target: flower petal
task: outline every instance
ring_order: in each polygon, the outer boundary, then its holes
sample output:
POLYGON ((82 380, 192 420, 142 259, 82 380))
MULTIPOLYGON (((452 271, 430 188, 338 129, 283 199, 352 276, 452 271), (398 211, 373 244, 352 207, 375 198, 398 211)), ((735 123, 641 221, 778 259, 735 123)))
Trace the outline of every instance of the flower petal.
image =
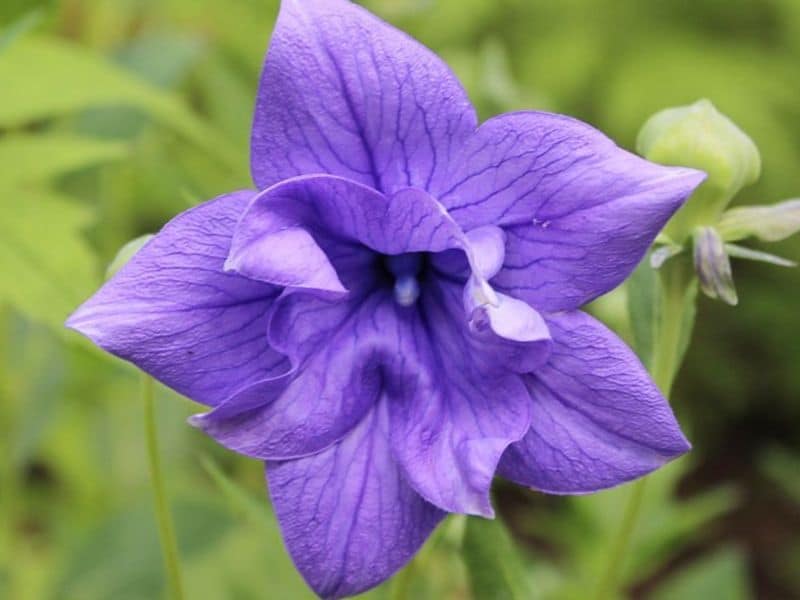
POLYGON ((261 190, 291 176, 315 173, 329 173, 348 177, 387 193, 411 186, 426 188, 442 177, 450 160, 478 122, 464 90, 447 66, 434 54, 414 40, 346 0, 283 0, 263 71, 256 106, 251 148, 251 161, 254 180, 261 190))
POLYGON ((243 191, 222 196, 185 212, 173 219, 110 280, 68 319, 67 325, 86 336, 102 348, 136 365, 179 392, 199 402, 215 406, 242 387, 287 370, 288 364, 284 357, 269 348, 266 333, 267 311, 280 289, 222 271, 236 222, 255 192, 243 191))
POLYGON ((524 302, 503 294, 493 293, 494 303, 479 301, 482 294, 479 284, 471 276, 464 289, 464 306, 473 339, 482 347, 480 351, 484 353, 492 353, 496 362, 504 368, 515 372, 524 373, 530 372, 546 362, 550 352, 551 340, 549 330, 542 316, 534 309, 524 302))
POLYGON ((437 201, 421 190, 408 188, 387 197, 373 189, 348 179, 330 175, 313 175, 294 178, 273 186, 255 199, 244 214, 235 232, 227 267, 251 278, 280 285, 338 292, 345 291, 340 276, 348 288, 363 285, 372 254, 366 250, 390 255, 424 251, 434 252, 465 246, 465 236, 437 201))
POLYGON ((505 234, 501 228, 491 225, 486 225, 467 232, 466 236, 473 251, 475 270, 482 278, 489 280, 499 272, 503 265, 505 257, 505 234))
POLYGON ((315 455, 291 461, 267 463, 267 474, 271 496, 288 550, 300 572, 317 594, 324 598, 339 598, 360 593, 382 582, 408 562, 445 514, 421 498, 406 482, 391 456, 385 402, 382 402, 341 442, 315 455))
POLYGON ((531 428, 523 440, 511 446, 500 462, 499 474, 517 483, 551 493, 568 494, 586 493, 613 486, 646 474, 689 450, 690 446, 682 434, 669 406, 633 353, 611 332, 591 317, 578 311, 547 318, 554 341, 552 356, 546 366, 526 378, 532 399, 531 428))
MULTIPOLYGON (((265 210, 258 221, 259 229, 254 228, 251 215, 237 230, 231 252, 225 263, 225 270, 255 280, 279 286, 316 290, 340 294, 347 292, 331 262, 310 233, 301 227, 292 224, 290 219, 283 218, 274 212, 265 210), (243 226, 250 229, 242 234, 243 226)), ((248 211, 249 216, 254 211, 248 211)))
POLYGON ((571 310, 615 287, 632 271, 667 220, 703 179, 703 174, 695 170, 655 165, 621 149, 597 130, 574 119, 546 113, 528 112, 503 115, 485 122, 466 143, 446 186, 432 190, 464 230, 487 224, 502 226, 507 236, 504 267, 492 281, 497 288, 544 311, 571 310))
POLYGON ((521 439, 529 427, 530 398, 519 376, 495 368, 496 355, 484 363, 487 356, 473 353, 469 340, 465 340, 463 322, 453 317, 441 297, 432 296, 429 289, 421 299, 424 305, 419 312, 411 314, 402 344, 403 366, 408 374, 404 377, 387 378, 392 385, 388 388, 393 448, 397 459, 413 487, 427 500, 447 511, 492 516, 489 491, 497 463, 508 445, 521 439))
POLYGON ((334 303, 303 294, 292 295, 278 299, 270 321, 271 338, 282 341, 294 363, 302 361, 294 376, 285 382, 271 381, 260 383, 231 398, 212 412, 192 418, 192 423, 229 449, 258 459, 283 460, 316 453, 336 442, 348 433, 376 403, 383 387, 382 370, 385 363, 393 361, 397 353, 398 323, 395 305, 389 294, 377 294, 352 303, 334 303))

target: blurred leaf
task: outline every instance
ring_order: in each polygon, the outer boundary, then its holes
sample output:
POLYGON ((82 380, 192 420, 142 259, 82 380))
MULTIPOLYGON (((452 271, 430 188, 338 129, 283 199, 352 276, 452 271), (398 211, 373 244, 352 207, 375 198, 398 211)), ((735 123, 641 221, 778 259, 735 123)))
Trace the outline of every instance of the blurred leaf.
MULTIPOLYGON (((144 33, 126 44, 115 53, 115 63, 124 67, 126 71, 159 88, 172 89, 185 79, 190 68, 196 63, 206 45, 197 37, 174 33, 170 35, 159 33, 144 33)), ((81 114, 77 124, 80 130, 106 137, 129 138, 138 135, 148 122, 147 115, 134 106, 107 106, 92 108, 81 114)))
MULTIPOLYGON (((259 551, 255 565, 262 565, 261 571, 266 575, 267 587, 272 593, 269 597, 313 598, 314 595, 302 580, 284 548, 279 526, 266 498, 255 499, 222 471, 212 459, 204 457, 201 462, 203 467, 214 481, 233 509, 242 517, 246 524, 245 528, 255 535, 263 546, 259 551)), ((257 589, 253 598, 259 598, 264 594, 263 589, 257 589)), ((239 580, 238 586, 242 588, 247 587, 247 582, 239 580)), ((251 577, 250 584, 258 580, 251 577)))
POLYGON ((49 325, 62 332, 64 319, 95 289, 97 281, 94 256, 81 232, 90 220, 90 212, 52 192, 27 192, 23 194, 7 190, 0 192, 0 209, 4 215, 0 222, 0 301, 9 302, 24 314, 49 325))
POLYGON ((267 529, 269 534, 274 533, 274 519, 267 507, 267 503, 257 501, 228 477, 210 457, 205 457, 200 461, 203 467, 235 510, 247 519, 258 523, 267 529))
POLYGON ((191 36, 174 31, 168 32, 148 32, 134 39, 122 48, 116 55, 117 61, 131 71, 136 73, 152 84, 165 89, 174 86, 185 76, 192 65, 197 62, 205 47, 203 40, 198 36, 191 36))
POLYGON ((796 502, 800 505, 800 477, 797 476, 800 472, 800 457, 785 449, 775 447, 767 450, 759 458, 759 464, 761 471, 771 479, 776 485, 796 502))
POLYGON ((14 331, 11 343, 14 351, 7 359, 6 365, 9 370, 8 382, 12 384, 11 409, 18 408, 18 416, 14 427, 4 432, 0 422, 0 430, 6 438, 6 459, 18 468, 22 468, 31 461, 40 450, 43 436, 48 427, 58 418, 57 408, 65 378, 65 367, 62 349, 58 341, 47 328, 19 319, 14 331))
POLYGON ((37 26, 42 20, 44 13, 43 8, 38 8, 31 11, 10 25, 0 30, 0 54, 16 40, 37 26))
MULTIPOLYGON (((123 511, 108 518, 93 531, 89 532, 71 554, 60 582, 56 588, 53 598, 79 598, 83 600, 104 600, 111 597, 117 600, 142 600, 159 597, 163 586, 162 557, 151 508, 142 506, 123 511)), ((187 560, 215 546, 232 524, 230 519, 218 505, 207 500, 185 500, 176 501, 173 510, 182 559, 187 560)))
POLYGON ((63 322, 67 315, 92 292, 97 282, 94 255, 81 232, 91 220, 90 211, 47 189, 54 178, 65 173, 122 157, 126 148, 121 144, 62 134, 32 135, 13 134, 0 138, 0 209, 3 215, 0 230, 0 300, 9 302, 24 314, 54 327, 58 332, 63 332, 63 322))
MULTIPOLYGON (((670 463, 649 475, 638 520, 626 558, 622 585, 645 579, 662 565, 680 553, 689 544, 697 544, 703 540, 704 528, 710 522, 733 509, 738 499, 732 488, 720 486, 679 502, 675 497, 675 490, 680 479, 690 468, 690 462, 685 458, 670 463)), ((558 548, 561 558, 557 564, 562 584, 552 597, 561 600, 565 598, 584 599, 587 591, 593 589, 607 565, 608 553, 619 526, 631 489, 628 484, 594 494, 570 498, 568 508, 532 523, 530 533, 543 537, 558 548)))
MULTIPOLYGON (((21 187, 25 184, 43 184, 56 177, 67 172, 120 158, 125 155, 125 147, 122 143, 96 140, 91 138, 61 134, 32 135, 13 134, 0 137, 0 190, 6 190, 4 194, 14 188, 21 187)), ((18 196, 14 201, 7 198, 0 200, 3 205, 8 204, 11 209, 21 201, 18 196)))
POLYGON ((602 128, 623 144, 632 145, 637 132, 648 117, 667 106, 686 104, 702 97, 707 97, 755 140, 765 164, 763 180, 745 193, 765 197, 779 197, 788 193, 782 186, 793 180, 797 182, 796 165, 800 163, 800 147, 791 141, 797 136, 795 125, 800 112, 796 99, 800 90, 800 72, 797 68, 797 58, 786 53, 769 52, 748 39, 703 37, 685 29, 651 31, 651 27, 634 28, 623 41, 628 50, 618 56, 602 81, 598 96, 593 101, 594 113, 602 128))
POLYGON ((746 600, 750 597, 746 562, 741 552, 734 548, 728 547, 716 552, 712 555, 693 562, 665 582, 652 596, 653 600, 706 600, 710 598, 723 598, 727 600, 746 600))
POLYGON ((229 143, 199 119, 177 98, 148 84, 86 49, 58 39, 39 36, 21 40, 0 56, 0 81, 11 81, 13 85, 5 86, 0 101, 0 127, 17 127, 30 122, 101 106, 133 106, 155 117, 219 158, 238 165, 238 153, 229 147, 229 143))
POLYGON ((652 358, 655 332, 658 325, 659 313, 660 284, 657 272, 650 264, 649 258, 645 257, 628 280, 626 286, 628 297, 627 304, 635 351, 644 365, 648 368, 652 358))
POLYGON ((468 517, 463 542, 462 553, 466 566, 471 590, 474 598, 490 600, 525 600, 531 597, 531 590, 525 565, 501 519, 485 519, 477 517, 468 517))

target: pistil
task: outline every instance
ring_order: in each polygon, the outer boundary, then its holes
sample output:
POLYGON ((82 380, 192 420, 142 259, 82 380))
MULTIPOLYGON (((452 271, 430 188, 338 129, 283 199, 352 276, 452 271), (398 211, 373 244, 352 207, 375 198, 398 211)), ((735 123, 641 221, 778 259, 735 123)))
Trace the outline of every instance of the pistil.
POLYGON ((420 294, 420 289, 419 284, 415 276, 411 275, 404 275, 396 280, 394 287, 394 297, 396 302, 402 306, 407 307, 412 306, 417 300, 420 294))
POLYGON ((407 307, 414 305, 419 297, 420 293, 420 285, 417 277, 421 270, 423 261, 421 253, 405 253, 407 254, 395 255, 386 257, 386 266, 395 280, 393 290, 395 300, 399 305, 407 307))

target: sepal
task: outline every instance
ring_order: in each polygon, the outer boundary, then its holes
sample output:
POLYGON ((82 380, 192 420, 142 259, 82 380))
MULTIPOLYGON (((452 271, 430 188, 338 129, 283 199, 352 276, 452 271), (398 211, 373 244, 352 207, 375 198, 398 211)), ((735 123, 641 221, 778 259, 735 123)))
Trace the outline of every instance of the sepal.
POLYGON ((786 267, 793 267, 797 266, 797 262, 768 253, 733 244, 725 244, 726 251, 729 257, 739 258, 761 262, 786 267))
POLYGON ((747 206, 730 209, 723 214, 718 225, 718 229, 724 241, 736 241, 749 237, 755 237, 763 241, 772 242, 783 240, 800 231, 800 197, 768 206, 747 206))

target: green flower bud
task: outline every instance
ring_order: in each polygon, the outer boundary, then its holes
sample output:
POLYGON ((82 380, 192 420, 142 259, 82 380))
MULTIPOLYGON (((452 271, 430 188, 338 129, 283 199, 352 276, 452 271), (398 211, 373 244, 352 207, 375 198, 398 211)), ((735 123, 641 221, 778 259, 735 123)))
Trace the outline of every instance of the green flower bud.
POLYGON ((662 164, 692 167, 706 172, 708 177, 682 209, 672 219, 665 230, 666 234, 678 243, 683 243, 697 226, 714 225, 727 205, 739 190, 757 180, 760 174, 761 164, 759 152, 752 140, 707 100, 701 100, 689 106, 666 109, 651 117, 640 131, 637 142, 637 150, 645 158, 662 164))

